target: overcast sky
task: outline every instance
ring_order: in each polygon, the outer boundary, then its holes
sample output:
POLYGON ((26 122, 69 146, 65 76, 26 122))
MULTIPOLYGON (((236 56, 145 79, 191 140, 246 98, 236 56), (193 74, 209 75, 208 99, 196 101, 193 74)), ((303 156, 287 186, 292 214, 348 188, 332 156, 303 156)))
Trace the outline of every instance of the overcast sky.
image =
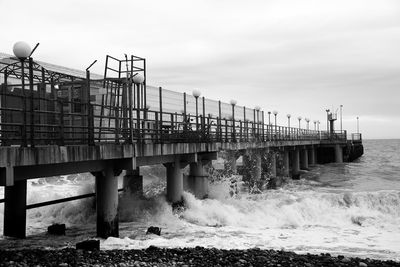
POLYGON ((326 108, 336 109, 343 105, 343 128, 356 133, 356 117, 360 116, 360 130, 365 138, 400 138, 400 1, 375 0, 293 1, 209 0, 205 1, 154 1, 88 0, 41 1, 0 0, 1 20, 0 52, 12 53, 12 46, 16 41, 23 40, 33 46, 40 41, 40 45, 33 57, 38 60, 84 70, 95 58, 100 61, 91 70, 102 74, 106 53, 123 59, 124 52, 147 58, 148 84, 182 92, 191 93, 193 89, 199 89, 205 97, 226 102, 236 98, 238 105, 252 107, 259 105, 264 110, 279 110, 278 120, 279 124, 287 124, 286 114, 291 113, 294 118, 300 116, 322 121, 321 128, 325 129, 326 108))

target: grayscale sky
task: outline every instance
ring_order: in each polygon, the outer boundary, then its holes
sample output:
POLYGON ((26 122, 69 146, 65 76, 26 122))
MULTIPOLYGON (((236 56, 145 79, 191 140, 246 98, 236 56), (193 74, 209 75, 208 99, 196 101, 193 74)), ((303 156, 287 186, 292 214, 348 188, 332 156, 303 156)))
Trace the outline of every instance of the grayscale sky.
POLYGON ((378 0, 304 0, 255 1, 233 0, 164 1, 81 0, 45 1, 0 0, 1 20, 0 52, 12 53, 12 46, 16 41, 23 40, 34 46, 39 41, 40 45, 33 57, 38 60, 84 70, 95 58, 102 62, 94 66, 93 71, 102 74, 105 55, 109 54, 123 59, 124 52, 147 58, 148 84, 182 92, 191 93, 193 89, 199 89, 205 97, 228 102, 235 98, 239 104, 251 107, 258 105, 265 111, 279 110, 278 123, 287 125, 286 113, 291 113, 294 118, 300 116, 322 121, 321 128, 325 130, 326 108, 337 110, 343 104, 343 128, 356 133, 356 117, 360 116, 360 130, 365 138, 400 138, 400 1, 378 0))

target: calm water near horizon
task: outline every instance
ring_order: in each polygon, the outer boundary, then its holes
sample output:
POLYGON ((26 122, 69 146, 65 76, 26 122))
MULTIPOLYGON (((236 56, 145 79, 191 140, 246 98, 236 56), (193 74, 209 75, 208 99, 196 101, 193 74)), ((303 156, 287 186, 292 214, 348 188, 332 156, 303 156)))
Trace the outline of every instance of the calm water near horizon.
MULTIPOLYGON (((118 249, 145 248, 151 245, 166 247, 188 247, 199 246, 232 249, 243 249, 257 247, 264 249, 283 249, 303 253, 329 253, 372 258, 400 260, 400 138, 391 140, 364 140, 364 155, 353 163, 317 165, 303 175, 301 180, 290 182, 278 190, 269 190, 261 194, 253 195, 243 192, 232 198, 229 193, 229 180, 211 186, 209 199, 201 200, 195 199, 190 193, 184 193, 187 209, 173 213, 171 207, 164 199, 165 178, 150 170, 146 171, 146 189, 153 192, 155 196, 145 200, 121 199, 120 204, 120 238, 109 238, 101 243, 103 249, 118 249), (146 228, 152 225, 162 227, 162 236, 145 235, 146 228)), ((92 199, 88 199, 34 209, 28 211, 27 231, 30 236, 25 240, 6 240, 0 236, 0 248, 23 247, 57 247, 74 246, 75 242, 95 236, 95 211, 92 199), (53 237, 45 234, 48 225, 53 223, 66 223, 68 228, 66 237, 53 237)), ((93 179, 89 179, 85 176, 76 175, 65 177, 30 180, 28 184, 28 203, 34 203, 93 191, 93 179)), ((0 204, 0 233, 3 226, 3 204, 0 204)), ((3 188, 0 187, 0 199, 3 195, 3 188)))

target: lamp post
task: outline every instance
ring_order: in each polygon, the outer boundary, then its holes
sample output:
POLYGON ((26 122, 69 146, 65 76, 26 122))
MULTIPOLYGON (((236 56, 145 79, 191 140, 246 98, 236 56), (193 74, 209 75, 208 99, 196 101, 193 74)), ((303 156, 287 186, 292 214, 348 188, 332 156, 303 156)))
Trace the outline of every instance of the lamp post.
POLYGON ((258 135, 260 131, 259 126, 259 121, 260 123, 259 118, 259 112, 261 108, 259 106, 255 106, 255 108, 257 115, 257 133, 258 135))
POLYGON ((327 109, 326 108, 327 118, 327 133, 329 133, 329 111, 331 110, 327 109))
POLYGON ((232 127, 233 139, 234 143, 236 140, 235 123, 235 106, 237 103, 237 101, 235 100, 231 100, 230 103, 232 106, 232 127))
POLYGON ((317 121, 315 120, 313 121, 314 125, 314 131, 316 131, 316 125, 317 121))
POLYGON ((359 118, 357 115, 357 134, 359 134, 359 118))
POLYGON ((342 133, 342 111, 343 105, 340 105, 340 130, 342 133))
POLYGON ((297 118, 299 122, 299 130, 301 127, 301 123, 302 117, 300 116, 297 118))
POLYGON ((309 118, 305 118, 305 120, 307 123, 307 130, 309 130, 309 125, 310 119, 309 118))
POLYGON ((197 132, 199 127, 198 120, 198 98, 201 94, 202 93, 198 90, 193 90, 192 94, 195 98, 196 106, 196 130, 197 132))
POLYGON ((271 111, 268 111, 268 125, 271 125, 271 111))
MULTIPOLYGON (((137 131, 137 135, 140 140, 141 138, 140 119, 140 108, 141 104, 140 101, 141 97, 140 96, 141 86, 143 83, 145 79, 143 75, 138 73, 132 77, 132 81, 135 85, 136 86, 136 90, 137 96, 136 95, 137 101, 136 113, 137 119, 137 126, 136 124, 137 131)), ((132 110, 131 108, 132 106, 131 104, 129 107, 130 116, 128 117, 132 118, 131 114, 132 110)), ((129 102, 131 102, 132 97, 131 96, 131 89, 130 92, 129 102)), ((131 133, 130 141, 133 137, 131 133)), ((129 128, 131 128, 130 131, 132 131, 132 127, 129 128)))
POLYGON ((287 114, 288 122, 288 134, 290 138, 290 122, 291 114, 287 114))
POLYGON ((26 122, 27 118, 26 109, 25 85, 25 74, 24 63, 27 58, 31 55, 31 48, 26 42, 20 41, 16 43, 15 43, 13 47, 13 51, 14 55, 18 58, 21 63, 21 86, 22 90, 21 91, 23 98, 23 103, 22 130, 21 136, 22 138, 22 145, 23 147, 27 146, 26 133, 26 122))
POLYGON ((275 118, 275 135, 276 137, 277 129, 277 117, 278 111, 274 110, 276 111, 273 111, 273 115, 275 116, 274 120, 275 118))

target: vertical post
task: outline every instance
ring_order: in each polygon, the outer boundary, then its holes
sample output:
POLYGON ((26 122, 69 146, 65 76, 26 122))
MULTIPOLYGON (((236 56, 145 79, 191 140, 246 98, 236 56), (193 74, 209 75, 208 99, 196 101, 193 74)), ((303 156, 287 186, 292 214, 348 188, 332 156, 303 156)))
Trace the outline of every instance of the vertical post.
POLYGON ((5 201, 4 208, 4 227, 3 231, 5 236, 20 238, 26 238, 26 205, 27 183, 26 179, 21 181, 15 181, 13 186, 5 186, 4 197, 5 201))
POLYGON ((147 107, 147 89, 146 82, 147 78, 146 73, 146 60, 144 57, 143 62, 143 67, 144 81, 143 85, 144 89, 143 96, 144 94, 144 103, 143 107, 147 107))
POLYGON ((218 108, 219 126, 218 124, 219 132, 218 130, 219 134, 219 141, 222 142, 222 124, 221 109, 221 102, 219 99, 218 104, 218 108))
POLYGON ((162 87, 159 87, 159 101, 160 117, 159 122, 160 138, 162 142, 162 132, 163 118, 163 114, 162 97, 162 87))
POLYGON ((184 111, 183 118, 184 122, 183 125, 184 128, 183 129, 186 133, 187 129, 187 107, 186 100, 187 102, 186 97, 186 92, 184 92, 183 101, 184 99, 184 111))
POLYGON ((23 111, 21 131, 22 143, 22 147, 26 147, 27 146, 26 127, 26 123, 27 119, 26 118, 27 116, 26 111, 27 107, 26 103, 25 84, 25 76, 24 61, 21 60, 21 74, 22 72, 21 78, 21 82, 23 103, 23 111))
POLYGON ((137 129, 137 133, 138 143, 140 143, 142 138, 141 137, 141 124, 140 119, 141 115, 140 100, 141 99, 140 96, 141 85, 139 84, 135 84, 137 93, 137 97, 136 97, 137 102, 136 111, 137 123, 136 127, 137 129))
POLYGON ((86 94, 87 102, 87 114, 88 134, 88 144, 90 145, 94 145, 94 125, 93 110, 90 101, 90 71, 88 70, 86 70, 86 84, 87 90, 86 94))
POLYGON ((285 177, 288 177, 289 175, 289 165, 290 167, 289 158, 289 152, 287 148, 284 148, 283 162, 284 166, 284 173, 283 173, 285 177))
MULTIPOLYGON (((132 143, 133 141, 133 115, 132 111, 133 105, 133 101, 132 97, 134 93, 133 91, 132 93, 133 86, 132 88, 132 83, 131 81, 127 79, 127 83, 126 85, 128 96, 128 117, 129 121, 128 125, 129 129, 128 130, 129 132, 128 143, 132 143)), ((137 126, 138 128, 138 125, 137 126)))
POLYGON ((265 131, 264 126, 265 128, 264 123, 264 111, 261 112, 262 116, 262 140, 264 143, 265 139, 265 131))
MULTIPOLYGON (((30 137, 31 147, 34 147, 35 143, 34 145, 34 93, 33 86, 34 88, 33 81, 33 61, 32 57, 29 57, 29 75, 30 99, 30 137)), ((39 94, 39 89, 38 92, 39 94)))
POLYGON ((202 100, 202 114, 203 112, 202 121, 202 130, 203 138, 207 137, 206 136, 205 125, 205 118, 206 120, 205 113, 205 98, 203 95, 202 100))

